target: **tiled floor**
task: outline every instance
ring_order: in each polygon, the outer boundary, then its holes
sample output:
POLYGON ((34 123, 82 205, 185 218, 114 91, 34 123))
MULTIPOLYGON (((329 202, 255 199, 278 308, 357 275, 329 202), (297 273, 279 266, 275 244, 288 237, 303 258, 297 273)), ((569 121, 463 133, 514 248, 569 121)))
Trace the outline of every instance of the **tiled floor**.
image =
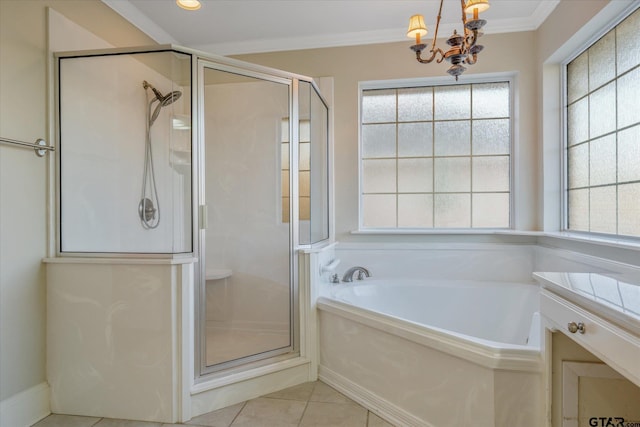
POLYGON ((319 382, 310 382, 196 417, 185 424, 168 424, 76 416, 71 416, 52 414, 32 427, 186 427, 190 426, 209 427, 357 427, 392 427, 391 425, 324 383, 319 382))

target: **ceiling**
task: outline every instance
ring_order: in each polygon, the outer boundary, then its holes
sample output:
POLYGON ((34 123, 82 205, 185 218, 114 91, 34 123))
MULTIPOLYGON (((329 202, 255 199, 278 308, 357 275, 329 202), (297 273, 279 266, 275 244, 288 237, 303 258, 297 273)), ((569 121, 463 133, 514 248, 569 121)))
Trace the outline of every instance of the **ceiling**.
MULTIPOLYGON (((101 0, 160 44, 174 44, 223 55, 393 42, 409 41, 405 35, 409 17, 414 14, 423 14, 429 31, 427 38, 432 37, 440 0, 201 0, 202 8, 196 11, 187 11, 179 8, 173 0, 101 0)), ((491 8, 480 16, 489 22, 484 28, 485 34, 536 30, 561 0, 490 0, 491 8)), ((445 0, 443 6, 439 37, 446 37, 451 34, 454 28, 461 30, 461 13, 459 0, 445 0)))

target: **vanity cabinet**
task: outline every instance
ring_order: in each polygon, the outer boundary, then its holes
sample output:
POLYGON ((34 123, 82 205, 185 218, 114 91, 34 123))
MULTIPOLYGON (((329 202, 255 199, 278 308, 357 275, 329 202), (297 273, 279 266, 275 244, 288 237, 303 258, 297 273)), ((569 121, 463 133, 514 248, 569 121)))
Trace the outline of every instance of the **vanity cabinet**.
POLYGON ((548 273, 534 273, 534 277, 541 285, 541 295, 540 308, 543 316, 551 326, 564 333, 583 347, 591 352, 632 382, 640 387, 640 285, 593 273, 548 273))
POLYGON ((534 273, 534 277, 540 284, 540 310, 546 332, 545 348, 545 363, 547 367, 547 426, 562 427, 575 427, 598 421, 593 417, 612 416, 626 417, 626 421, 639 420, 640 386, 640 284, 633 279, 619 280, 622 276, 608 276, 592 273, 544 273, 534 273), (603 393, 610 397, 603 401, 603 393))

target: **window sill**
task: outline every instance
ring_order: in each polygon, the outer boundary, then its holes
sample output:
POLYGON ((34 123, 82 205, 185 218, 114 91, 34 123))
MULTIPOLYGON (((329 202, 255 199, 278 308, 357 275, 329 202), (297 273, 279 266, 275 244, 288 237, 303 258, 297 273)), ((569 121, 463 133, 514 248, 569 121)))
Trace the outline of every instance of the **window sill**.
POLYGON ((504 229, 362 229, 351 231, 351 234, 356 235, 446 235, 501 235, 524 236, 543 236, 545 233, 534 231, 523 231, 504 229))
POLYGON ((591 244, 613 248, 637 251, 640 251, 640 241, 632 238, 622 238, 586 235, 587 234, 568 232, 545 232, 540 234, 541 237, 546 237, 575 242, 591 244))
POLYGON ((451 236, 502 236, 525 237, 548 238, 556 239, 569 242, 573 242, 634 251, 640 251, 640 239, 619 237, 597 236, 571 232, 546 232, 503 229, 404 229, 363 229, 351 231, 351 235, 385 235, 389 236, 418 235, 451 236))

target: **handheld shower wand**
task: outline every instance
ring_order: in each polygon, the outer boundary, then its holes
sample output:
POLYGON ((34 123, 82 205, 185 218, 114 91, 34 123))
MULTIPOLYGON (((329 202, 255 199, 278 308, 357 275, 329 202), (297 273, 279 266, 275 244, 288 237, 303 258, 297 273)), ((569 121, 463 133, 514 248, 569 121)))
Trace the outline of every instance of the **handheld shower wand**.
POLYGON ((162 108, 171 104, 180 98, 182 94, 180 91, 174 91, 164 95, 145 80, 143 83, 143 88, 152 90, 154 97, 148 104, 146 127, 145 156, 141 200, 138 206, 138 214, 140 218, 142 226, 146 229, 154 229, 158 227, 160 220, 160 210, 154 168, 152 148, 150 132, 153 124, 157 119, 162 108), (157 102, 158 103, 153 112, 151 111, 152 105, 157 102))

